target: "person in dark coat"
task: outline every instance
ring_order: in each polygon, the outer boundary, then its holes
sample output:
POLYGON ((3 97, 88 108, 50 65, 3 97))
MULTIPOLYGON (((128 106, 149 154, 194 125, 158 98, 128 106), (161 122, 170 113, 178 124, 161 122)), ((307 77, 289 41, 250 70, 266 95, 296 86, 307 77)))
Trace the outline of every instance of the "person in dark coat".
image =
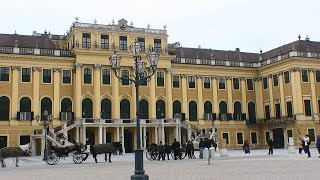
POLYGON ((200 154, 199 158, 202 159, 203 159, 203 151, 205 147, 205 143, 201 137, 200 139, 199 146, 200 154))
POLYGON ((305 149, 304 150, 306 154, 307 152, 309 158, 310 157, 311 157, 310 149, 309 149, 311 142, 309 136, 310 135, 306 135, 305 140, 305 149))
POLYGON ((316 145, 319 155, 318 157, 320 158, 320 134, 317 136, 316 145))
POLYGON ((160 143, 157 148, 159 153, 158 157, 158 161, 160 161, 161 157, 164 162, 165 158, 165 149, 163 143, 162 145, 162 141, 160 141, 160 143))
POLYGON ((171 150, 170 145, 168 145, 165 141, 164 147, 165 151, 165 155, 167 155, 167 159, 170 160, 169 155, 170 157, 171 150))
POLYGON ((171 146, 174 152, 174 158, 176 161, 178 157, 180 160, 182 159, 180 149, 180 143, 175 139, 177 138, 174 138, 174 142, 172 144, 172 146, 171 146))
POLYGON ((243 149, 246 155, 247 154, 249 153, 250 155, 249 141, 247 140, 244 141, 243 149))
POLYGON ((186 152, 188 156, 189 159, 192 159, 192 153, 193 145, 189 139, 186 146, 186 152))
POLYGON ((270 137, 267 142, 268 146, 269 146, 269 150, 268 155, 271 155, 269 154, 273 155, 273 149, 274 143, 272 139, 270 137))

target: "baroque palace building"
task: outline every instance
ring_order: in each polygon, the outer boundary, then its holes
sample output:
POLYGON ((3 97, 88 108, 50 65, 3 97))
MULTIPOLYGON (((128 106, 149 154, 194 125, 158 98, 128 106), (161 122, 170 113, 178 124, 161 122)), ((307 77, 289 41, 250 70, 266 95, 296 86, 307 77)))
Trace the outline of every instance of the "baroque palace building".
POLYGON ((162 29, 138 28, 123 19, 108 25, 93 23, 80 23, 77 18, 66 35, 56 35, 34 32, 32 36, 13 34, 0 34, 0 142, 2 146, 14 146, 31 142, 34 150, 38 155, 41 151, 44 141, 42 128, 36 119, 47 119, 46 112, 54 118, 49 128, 48 139, 52 144, 61 145, 59 137, 65 136, 69 142, 79 141, 86 144, 110 142, 121 142, 126 152, 131 152, 136 148, 135 110, 135 87, 127 81, 119 81, 112 70, 108 59, 115 51, 123 58, 118 76, 129 77, 134 74, 134 63, 129 46, 136 41, 142 46, 142 58, 146 60, 146 56, 153 48, 160 56, 157 72, 150 81, 141 84, 139 96, 140 100, 141 130, 142 148, 152 143, 166 142, 171 144, 174 138, 184 143, 192 137, 197 139, 197 133, 209 134, 220 143, 224 138, 229 148, 241 148, 246 138, 257 148, 266 146, 266 138, 271 137, 275 142, 275 146, 281 148, 287 147, 289 137, 293 137, 296 145, 300 136, 309 134, 313 142, 319 131, 320 94, 320 42, 311 41, 307 38, 298 40, 266 52, 254 53, 241 52, 239 48, 232 51, 180 47, 179 43, 169 44, 166 26, 162 29))

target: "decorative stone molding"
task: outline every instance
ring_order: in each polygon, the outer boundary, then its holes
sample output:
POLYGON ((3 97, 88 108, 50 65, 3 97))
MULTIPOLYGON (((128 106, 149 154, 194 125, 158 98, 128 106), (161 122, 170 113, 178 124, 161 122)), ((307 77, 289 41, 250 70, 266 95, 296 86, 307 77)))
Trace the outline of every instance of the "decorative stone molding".
POLYGON ((274 75, 270 74, 266 76, 269 78, 273 78, 271 77, 274 75))
POLYGON ((32 67, 33 72, 34 71, 38 71, 39 72, 43 69, 40 67, 32 67))
POLYGON ((20 71, 21 67, 19 66, 12 66, 12 70, 16 70, 20 71))
POLYGON ((232 80, 232 77, 228 76, 224 77, 227 79, 225 80, 232 80))
POLYGON ((180 74, 181 79, 182 78, 186 78, 188 76, 184 74, 180 74))
POLYGON ((315 72, 317 70, 314 68, 309 68, 308 71, 311 72, 315 72))
POLYGON ((142 94, 139 98, 140 100, 145 99, 145 100, 149 100, 149 98, 146 94, 142 94))
POLYGON ((197 80, 199 78, 201 78, 202 80, 203 76, 203 75, 196 75, 197 80))
POLYGON ((242 80, 246 80, 246 78, 244 77, 239 77, 240 82, 242 80))
POLYGON ((85 97, 93 97, 93 96, 90 91, 86 91, 83 95, 85 97))
POLYGON ((217 80, 219 78, 216 76, 211 76, 211 79, 213 79, 217 80))
POLYGON ((94 64, 94 69, 96 70, 100 70, 102 66, 101 64, 94 64))
POLYGON ((295 72, 298 71, 299 71, 300 73, 301 69, 300 67, 294 67, 289 70, 295 72))
POLYGON ((108 100, 112 100, 112 96, 107 92, 106 92, 102 95, 102 99, 101 100, 105 98, 110 99, 108 100))
POLYGON ((78 63, 75 63, 75 68, 79 70, 80 68, 81 70, 82 64, 78 63))
POLYGON ((278 76, 283 75, 283 71, 281 71, 276 74, 280 75, 278 76))
POLYGON ((167 72, 167 73, 171 74, 172 73, 172 69, 170 68, 166 68, 167 72))
POLYGON ((257 77, 252 79, 255 81, 261 81, 262 79, 262 77, 257 77))
POLYGON ((53 71, 56 72, 61 72, 61 68, 53 68, 53 71))

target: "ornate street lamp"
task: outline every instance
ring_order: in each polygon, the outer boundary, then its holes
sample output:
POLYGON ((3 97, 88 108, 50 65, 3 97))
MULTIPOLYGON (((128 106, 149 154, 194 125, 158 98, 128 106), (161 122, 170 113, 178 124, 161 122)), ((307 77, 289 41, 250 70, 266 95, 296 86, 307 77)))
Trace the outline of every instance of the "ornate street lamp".
POLYGON ((40 115, 37 115, 36 117, 37 123, 41 126, 43 126, 44 138, 45 142, 44 147, 44 154, 43 161, 46 161, 47 159, 48 152, 47 149, 47 129, 51 123, 52 121, 52 115, 48 115, 48 111, 46 109, 43 114, 45 118, 42 122, 42 119, 40 115))
POLYGON ((150 178, 145 173, 143 166, 143 151, 141 148, 140 129, 140 125, 139 102, 139 87, 141 82, 147 82, 151 80, 151 76, 155 73, 158 62, 159 56, 157 53, 152 50, 147 56, 149 61, 150 69, 150 75, 145 76, 146 68, 146 63, 142 60, 140 55, 141 51, 141 47, 139 43, 135 41, 130 47, 135 63, 135 74, 133 79, 125 78, 118 76, 118 69, 120 68, 121 56, 117 55, 116 52, 109 58, 111 66, 114 72, 116 77, 122 81, 129 81, 130 83, 135 85, 136 91, 136 116, 137 148, 135 151, 135 174, 131 176, 131 180, 147 180, 150 178))

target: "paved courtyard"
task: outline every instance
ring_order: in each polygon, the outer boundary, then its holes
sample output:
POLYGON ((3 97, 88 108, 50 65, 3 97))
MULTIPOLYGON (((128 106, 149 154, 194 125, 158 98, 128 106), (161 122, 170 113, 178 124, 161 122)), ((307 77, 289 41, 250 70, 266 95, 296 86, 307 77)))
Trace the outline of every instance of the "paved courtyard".
MULTIPOLYGON (((146 172, 151 180, 187 180, 192 179, 207 180, 218 179, 216 180, 227 179, 250 179, 254 180, 275 179, 283 180, 288 179, 292 180, 297 179, 318 179, 319 175, 320 159, 316 149, 311 149, 313 158, 307 158, 307 154, 288 154, 288 149, 278 149, 274 150, 274 155, 267 155, 268 150, 264 150, 252 150, 250 154, 245 154, 239 150, 228 150, 228 157, 219 157, 218 151, 215 155, 214 159, 211 159, 211 165, 208 165, 207 159, 192 159, 161 161, 149 161, 145 159, 144 163, 146 172)), ((61 159, 57 165, 51 166, 42 161, 40 157, 34 157, 20 158, 20 167, 16 168, 13 163, 13 159, 6 159, 7 167, 0 169, 0 180, 96 180, 112 179, 119 180, 129 180, 134 170, 134 154, 125 154, 124 156, 112 156, 112 163, 104 162, 104 155, 99 155, 98 158, 99 163, 95 163, 91 155, 83 164, 74 164, 71 157, 66 158, 65 160, 61 159)), ((198 158, 198 151, 196 155, 198 158)))

